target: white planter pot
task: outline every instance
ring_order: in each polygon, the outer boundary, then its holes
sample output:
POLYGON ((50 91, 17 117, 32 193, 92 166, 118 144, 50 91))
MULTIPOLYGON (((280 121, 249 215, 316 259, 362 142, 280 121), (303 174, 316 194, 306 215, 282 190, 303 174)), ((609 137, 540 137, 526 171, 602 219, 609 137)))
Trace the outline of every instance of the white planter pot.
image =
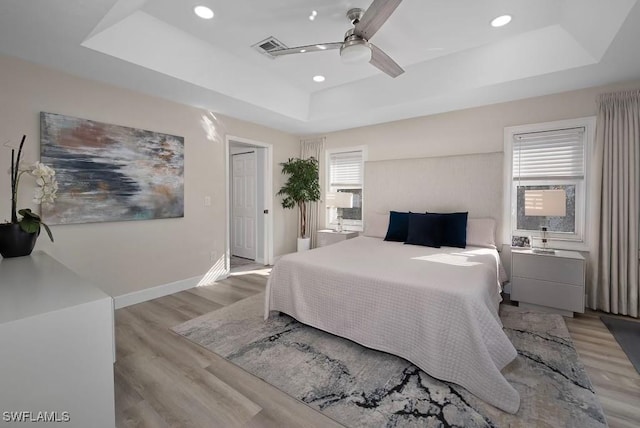
POLYGON ((298 238, 297 241, 297 250, 298 252, 305 251, 310 249, 310 242, 311 238, 298 238))

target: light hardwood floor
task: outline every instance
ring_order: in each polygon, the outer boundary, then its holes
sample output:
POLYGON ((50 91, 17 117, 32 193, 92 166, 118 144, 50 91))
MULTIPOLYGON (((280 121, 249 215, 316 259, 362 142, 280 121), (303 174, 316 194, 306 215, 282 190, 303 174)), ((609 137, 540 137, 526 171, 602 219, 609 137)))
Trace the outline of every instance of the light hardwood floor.
MULTIPOLYGON (((599 397, 610 427, 636 428, 640 427, 640 375, 635 369, 622 349, 604 324, 600 321, 600 317, 604 313, 588 310, 585 314, 581 314, 573 318, 564 318, 575 346, 599 397)), ((629 320, 635 320, 628 317, 619 317, 629 320)))
MULTIPOLYGON (((223 359, 169 331, 170 327, 263 291, 266 283, 266 271, 259 273, 239 274, 210 286, 195 288, 116 311, 116 338, 117 360, 115 368, 116 427, 210 427, 340 427, 337 423, 223 359)), ((611 427, 640 427, 640 377, 607 329, 599 320, 599 313, 590 312, 573 319, 567 319, 567 325, 582 360, 597 391, 611 427)))

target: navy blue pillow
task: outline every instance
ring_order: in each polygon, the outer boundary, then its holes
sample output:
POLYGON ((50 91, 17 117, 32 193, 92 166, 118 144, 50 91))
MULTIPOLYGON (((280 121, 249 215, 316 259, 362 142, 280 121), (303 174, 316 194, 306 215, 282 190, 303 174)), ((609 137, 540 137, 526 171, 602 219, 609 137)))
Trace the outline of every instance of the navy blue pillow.
POLYGON ((388 228, 387 233, 384 239, 386 241, 390 241, 403 242, 407 239, 409 212, 402 212, 390 211, 389 225, 388 228))
POLYGON ((419 245, 439 248, 442 244, 444 228, 444 217, 437 214, 428 213, 424 214, 410 213, 408 221, 408 232, 405 244, 419 245))
POLYGON ((468 212, 458 212, 454 213, 441 213, 443 214, 433 213, 434 214, 442 216, 444 220, 444 228, 442 244, 444 246, 462 248, 466 248, 466 237, 468 212))

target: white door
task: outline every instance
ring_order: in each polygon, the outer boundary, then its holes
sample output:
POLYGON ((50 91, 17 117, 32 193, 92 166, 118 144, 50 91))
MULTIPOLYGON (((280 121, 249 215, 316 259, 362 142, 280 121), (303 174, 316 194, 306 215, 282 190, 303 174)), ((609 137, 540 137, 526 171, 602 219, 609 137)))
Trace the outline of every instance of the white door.
POLYGON ((256 163, 256 156, 255 152, 245 153, 232 155, 232 234, 231 238, 232 242, 232 255, 255 260, 256 256, 256 188, 257 184, 256 163))

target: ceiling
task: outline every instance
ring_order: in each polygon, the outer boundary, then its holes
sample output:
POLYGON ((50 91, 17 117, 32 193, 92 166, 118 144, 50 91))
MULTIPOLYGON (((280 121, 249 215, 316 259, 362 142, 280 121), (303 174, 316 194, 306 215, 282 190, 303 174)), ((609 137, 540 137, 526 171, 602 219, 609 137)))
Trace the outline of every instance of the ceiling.
POLYGON ((314 134, 616 82, 640 79, 640 57, 636 41, 640 40, 640 5, 637 0, 404 0, 372 40, 407 71, 394 80, 371 65, 342 65, 338 51, 314 52, 271 59, 251 47, 271 35, 289 47, 340 41, 351 26, 344 14, 352 7, 367 8, 372 0, 28 0, 3 0, 0 4, 0 52, 82 76, 218 112, 296 134, 314 134), (212 20, 201 20, 192 12, 195 5, 208 5, 216 14, 212 20), (512 23, 495 29, 488 22, 501 14, 513 15, 512 23), (320 74, 327 80, 317 84, 311 77, 320 74), (318 13, 313 21, 307 19, 313 9, 318 13))

